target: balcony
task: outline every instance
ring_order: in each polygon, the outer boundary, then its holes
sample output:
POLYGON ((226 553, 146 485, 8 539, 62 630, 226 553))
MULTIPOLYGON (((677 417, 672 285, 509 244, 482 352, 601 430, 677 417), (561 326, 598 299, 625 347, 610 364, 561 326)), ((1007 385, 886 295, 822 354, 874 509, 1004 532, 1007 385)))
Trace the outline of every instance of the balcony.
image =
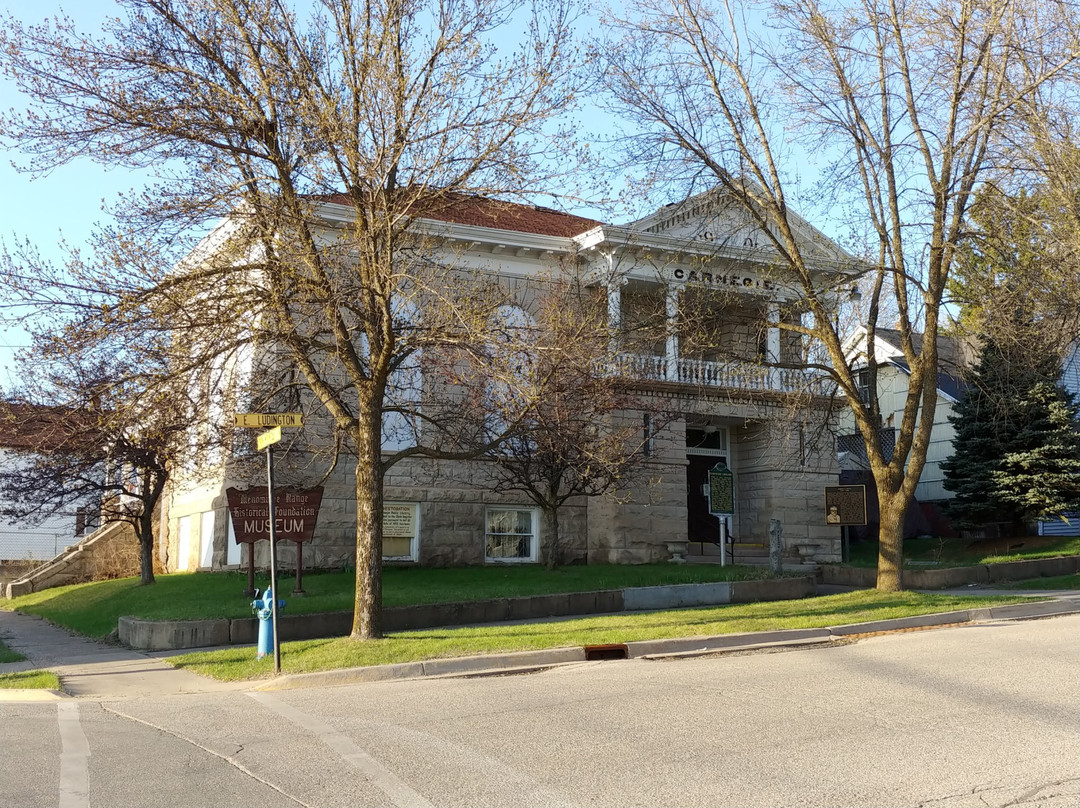
POLYGON ((718 362, 681 358, 676 359, 660 356, 623 355, 616 358, 614 372, 621 376, 650 381, 670 382, 709 388, 724 388, 754 392, 793 393, 812 393, 816 395, 829 395, 832 391, 832 382, 828 376, 817 371, 795 368, 782 368, 746 362, 718 362))

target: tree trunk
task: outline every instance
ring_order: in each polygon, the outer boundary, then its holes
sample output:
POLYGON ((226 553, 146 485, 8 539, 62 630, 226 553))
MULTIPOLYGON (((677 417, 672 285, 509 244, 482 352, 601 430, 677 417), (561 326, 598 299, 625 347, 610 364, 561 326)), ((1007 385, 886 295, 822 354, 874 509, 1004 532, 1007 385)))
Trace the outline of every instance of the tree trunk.
POLYGON ((153 576, 153 514, 145 512, 138 517, 133 526, 135 530, 135 537, 138 541, 139 584, 157 583, 153 576))
POLYGON ((904 590, 902 577, 904 526, 907 498, 900 492, 882 495, 879 490, 879 552, 876 588, 880 591, 895 592, 904 590))
POLYGON ((549 571, 555 568, 561 554, 561 548, 558 507, 543 508, 545 519, 545 532, 547 536, 545 557, 546 561, 546 567, 549 571))
POLYGON ((156 583, 153 567, 153 534, 152 530, 141 530, 138 538, 140 545, 140 585, 147 585, 156 583))
POLYGON ((361 406, 361 417, 355 438, 358 455, 356 469, 356 581, 354 604, 354 616, 350 638, 363 640, 382 638, 382 594, 381 583, 383 498, 380 448, 381 434, 378 408, 361 406), (363 414, 369 414, 366 422, 363 414))

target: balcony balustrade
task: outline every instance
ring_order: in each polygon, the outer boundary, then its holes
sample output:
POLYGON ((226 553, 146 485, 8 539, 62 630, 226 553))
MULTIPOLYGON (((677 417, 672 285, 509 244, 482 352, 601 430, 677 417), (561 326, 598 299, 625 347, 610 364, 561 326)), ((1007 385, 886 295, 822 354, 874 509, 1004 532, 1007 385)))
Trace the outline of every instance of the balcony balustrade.
POLYGON ((672 360, 667 357, 623 354, 615 360, 613 372, 621 376, 650 381, 670 382, 709 388, 724 388, 757 392, 829 394, 832 386, 831 379, 821 372, 798 368, 783 368, 761 364, 734 361, 720 362, 682 358, 672 360))

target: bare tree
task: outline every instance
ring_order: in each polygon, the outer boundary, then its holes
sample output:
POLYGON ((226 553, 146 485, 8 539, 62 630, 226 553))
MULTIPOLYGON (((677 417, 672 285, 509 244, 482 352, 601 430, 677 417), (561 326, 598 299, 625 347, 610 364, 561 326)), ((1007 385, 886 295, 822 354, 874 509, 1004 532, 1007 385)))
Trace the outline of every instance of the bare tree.
POLYGON ((175 236, 224 213, 230 217, 175 271, 132 281, 129 294, 183 320, 212 326, 203 337, 187 328, 183 338, 199 348, 220 338, 279 346, 331 421, 337 442, 356 456, 356 597, 353 638, 381 636, 382 483, 387 464, 422 447, 389 458, 381 450, 382 418, 391 378, 418 353, 482 343, 477 324, 488 322, 466 279, 452 278, 420 221, 471 203, 471 194, 516 194, 543 184, 542 160, 559 150, 564 166, 574 145, 552 122, 573 100, 572 6, 561 0, 532 5, 492 0, 321 1, 307 17, 279 0, 122 0, 126 15, 109 23, 100 37, 89 36, 67 21, 32 27, 8 18, 0 35, 0 68, 35 102, 31 112, 0 119, 8 140, 33 155, 37 172, 84 154, 112 165, 160 166, 164 181, 141 198, 123 200, 121 239, 141 252, 177 256, 175 236), (499 44, 511 23, 526 32, 513 44, 499 44))
POLYGON ((774 253, 777 272, 810 315, 802 321, 774 324, 815 340, 830 360, 823 367, 839 386, 865 442, 881 508, 878 589, 902 589, 902 520, 925 461, 936 401, 937 337, 942 299, 958 247, 965 236, 965 214, 978 183, 1008 168, 1009 134, 1020 125, 1019 106, 1039 88, 1075 77, 1078 49, 1073 34, 1077 20, 1071 6, 1051 3, 1020 4, 983 0, 864 0, 852 3, 799 0, 772 3, 759 13, 748 4, 699 0, 644 0, 633 5, 629 17, 610 21, 622 38, 598 50, 614 107, 629 121, 627 158, 684 191, 704 182, 741 203, 774 253), (882 448, 880 408, 875 394, 864 403, 836 324, 837 300, 860 276, 869 280, 867 364, 875 389, 875 332, 885 305, 895 306, 901 347, 910 370, 909 387, 891 459, 882 448), (849 221, 867 240, 850 266, 830 266, 815 255, 813 234, 799 233, 791 207, 801 190, 794 162, 822 154, 831 162, 816 195, 828 208, 851 211, 849 221))
POLYGON ((499 348, 504 375, 490 381, 485 408, 499 420, 516 426, 486 454, 486 481, 494 491, 523 493, 544 515, 542 557, 549 570, 565 560, 559 510, 572 498, 617 495, 647 473, 653 438, 670 418, 656 404, 634 390, 632 383, 616 372, 618 338, 607 322, 606 301, 584 286, 580 277, 566 273, 540 281, 529 296, 531 315, 526 320, 502 319, 513 324, 499 348))
MULTIPOLYGON (((68 511, 81 510, 87 525, 130 524, 140 549, 140 583, 154 584, 154 541, 163 493, 180 453, 192 450, 191 432, 196 406, 186 397, 187 383, 178 388, 167 368, 151 369, 150 359, 129 349, 110 354, 95 342, 93 352, 79 352, 71 329, 59 337, 35 333, 32 347, 20 355, 17 367, 22 384, 0 408, 8 430, 19 435, 23 462, 0 472, 0 483, 10 514, 33 520, 68 511)), ((205 433, 199 439, 199 449, 205 449, 205 433)))

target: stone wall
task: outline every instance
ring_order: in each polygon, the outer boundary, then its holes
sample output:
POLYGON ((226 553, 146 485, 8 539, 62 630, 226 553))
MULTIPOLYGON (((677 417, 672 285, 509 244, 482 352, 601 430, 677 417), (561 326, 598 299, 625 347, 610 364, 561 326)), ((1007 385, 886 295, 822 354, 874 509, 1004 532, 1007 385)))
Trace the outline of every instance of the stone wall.
MULTIPOLYGON (((660 385, 648 394, 649 411, 684 413, 660 425, 643 465, 629 473, 620 489, 599 497, 570 499, 559 511, 564 563, 645 563, 670 559, 669 543, 687 542, 686 421, 726 427, 730 438, 729 458, 737 485, 737 505, 731 531, 740 541, 767 543, 770 519, 781 519, 789 557, 825 562, 840 559, 839 529, 824 526, 822 503, 824 485, 836 483, 837 475, 832 447, 815 451, 805 447, 799 422, 773 397, 747 394, 737 397, 712 389, 665 389, 660 385)), ((417 563, 430 567, 485 563, 486 511, 492 507, 535 508, 523 493, 497 493, 487 464, 479 461, 437 461, 411 457, 392 466, 385 477, 384 500, 418 505, 417 563)), ((355 564, 355 501, 353 469, 345 459, 323 480, 324 494, 314 540, 303 548, 305 568, 341 568, 355 564)), ((175 570, 179 518, 191 515, 192 544, 188 558, 199 560, 201 513, 214 511, 212 569, 236 568, 242 560, 235 547, 229 548, 229 517, 223 490, 231 485, 246 489, 250 483, 233 479, 172 499, 165 556, 175 570)), ((326 470, 308 457, 302 461, 285 457, 277 468, 278 485, 312 485, 326 470)), ((282 541, 278 557, 284 570, 295 566, 295 545, 282 541)), ((621 423, 643 429, 640 409, 620 414, 621 423)), ((256 566, 269 566, 267 542, 256 543, 256 566)), ((542 561, 545 537, 542 513, 535 516, 542 561)))
POLYGON ((782 523, 785 555, 807 561, 828 562, 841 561, 841 540, 839 528, 824 524, 824 486, 836 484, 838 477, 834 456, 827 451, 809 451, 797 427, 784 429, 781 421, 770 424, 755 424, 738 431, 736 442, 737 485, 743 509, 740 540, 768 544, 770 520, 777 519, 782 523))
MULTIPOLYGON (((666 560, 671 557, 668 542, 686 542, 686 485, 685 422, 680 417, 658 429, 652 440, 648 459, 632 472, 625 486, 604 496, 591 498, 588 502, 588 563, 648 563, 666 560)), ((641 422, 641 412, 631 412, 624 416, 628 421, 641 422)))
MULTIPOLYGON (((387 474, 383 497, 386 502, 417 503, 419 515, 418 562, 426 567, 484 563, 485 549, 486 510, 493 506, 535 507, 523 494, 485 491, 483 465, 478 462, 450 462, 413 458, 395 464, 387 474)), ((338 468, 323 482, 324 492, 314 539, 303 548, 305 568, 336 568, 355 564, 355 496, 352 469, 338 468)), ((217 493, 173 503, 170 513, 170 559, 175 559, 178 551, 177 526, 180 518, 214 510, 213 570, 236 567, 228 561, 229 518, 223 483, 217 493)), ((569 500, 559 511, 563 562, 584 561, 587 553, 587 503, 583 500, 569 500)), ((277 556, 284 570, 295 566, 295 544, 282 541, 277 556)), ((268 542, 255 544, 256 567, 269 566, 268 542)), ((197 546, 201 538, 195 530, 200 519, 192 518, 192 556, 198 556, 197 546)), ((537 512, 534 521, 544 551, 543 516, 537 512)), ((230 482, 244 489, 246 483, 230 482)), ((281 474, 279 481, 289 479, 281 474)))

